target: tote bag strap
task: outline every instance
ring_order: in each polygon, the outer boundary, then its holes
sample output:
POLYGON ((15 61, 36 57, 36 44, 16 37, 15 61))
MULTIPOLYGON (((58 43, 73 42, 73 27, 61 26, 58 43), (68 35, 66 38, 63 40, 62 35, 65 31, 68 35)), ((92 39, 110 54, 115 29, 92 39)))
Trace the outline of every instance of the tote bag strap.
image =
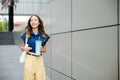
POLYGON ((28 41, 27 37, 25 40, 25 46, 28 47, 27 41, 28 41))
POLYGON ((25 42, 26 45, 28 40, 28 39, 26 37, 25 42))

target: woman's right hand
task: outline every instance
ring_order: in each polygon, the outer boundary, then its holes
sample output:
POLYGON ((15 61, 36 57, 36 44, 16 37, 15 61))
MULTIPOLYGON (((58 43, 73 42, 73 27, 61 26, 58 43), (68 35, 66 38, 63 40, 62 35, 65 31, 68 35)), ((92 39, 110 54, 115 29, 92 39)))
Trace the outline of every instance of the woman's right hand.
POLYGON ((22 50, 25 51, 30 52, 28 51, 33 49, 30 47, 21 47, 22 50))
POLYGON ((25 47, 25 51, 28 52, 30 52, 28 51, 33 49, 30 47, 25 47))
POLYGON ((27 46, 29 45, 28 44, 24 44, 24 42, 22 40, 21 50, 29 52, 29 50, 32 50, 32 48, 27 46))

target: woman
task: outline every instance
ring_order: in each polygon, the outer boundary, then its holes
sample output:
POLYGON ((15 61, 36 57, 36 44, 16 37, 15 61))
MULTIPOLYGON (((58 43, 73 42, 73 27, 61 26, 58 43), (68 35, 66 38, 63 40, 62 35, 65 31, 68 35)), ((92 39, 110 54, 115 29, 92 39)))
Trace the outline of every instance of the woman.
POLYGON ((36 56, 37 51, 36 53, 36 45, 37 47, 36 41, 38 40, 42 42, 40 47, 39 48, 39 52, 42 53, 46 52, 46 43, 50 37, 45 32, 42 20, 40 18, 38 15, 32 15, 28 21, 28 23, 25 29, 25 33, 21 36, 22 41, 22 45, 21 48, 23 51, 27 51, 27 54, 24 65, 24 80, 45 80, 45 71, 43 58, 40 53, 39 55, 37 54, 36 56), (28 47, 25 47, 25 42, 27 38, 27 41, 28 47))

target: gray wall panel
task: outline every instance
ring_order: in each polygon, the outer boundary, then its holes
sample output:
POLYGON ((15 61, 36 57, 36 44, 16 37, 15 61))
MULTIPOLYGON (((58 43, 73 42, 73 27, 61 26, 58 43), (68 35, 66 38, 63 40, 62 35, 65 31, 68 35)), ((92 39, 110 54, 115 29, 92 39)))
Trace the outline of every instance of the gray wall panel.
POLYGON ((52 36, 51 47, 52 61, 52 68, 53 68, 61 72, 70 76, 71 76, 71 34, 70 33, 66 33, 64 34, 54 35, 52 36))
POLYGON ((51 66, 51 50, 50 41, 50 39, 46 45, 46 51, 43 55, 44 57, 44 61, 46 66, 51 66))
POLYGON ((38 14, 40 12, 41 8, 41 4, 39 3, 37 3, 32 6, 35 6, 33 10, 35 14, 38 14))
POLYGON ((51 70, 47 67, 45 67, 46 73, 46 80, 51 80, 51 70))
POLYGON ((73 65, 72 63, 73 69, 73 77, 77 79, 78 80, 118 80, 118 74, 117 53, 117 27, 108 27, 110 28, 105 28, 89 30, 77 32, 74 32, 73 35, 72 44, 73 48, 72 56, 73 54, 73 65))
POLYGON ((39 15, 43 21, 43 25, 44 23, 46 33, 50 34, 51 32, 51 25, 50 21, 51 15, 50 17, 51 13, 51 10, 50 12, 51 5, 47 5, 45 8, 39 11, 39 15))
MULTIPOLYGON (((34 9, 33 5, 34 7, 33 3, 25 4, 27 3, 19 3, 21 4, 17 4, 17 7, 14 11, 15 14, 33 14, 34 13, 34 9)), ((36 7, 37 7, 37 6, 36 5, 36 7)))
POLYGON ((55 0, 54 2, 53 0, 51 7, 52 5, 51 10, 51 28, 52 26, 51 31, 53 33, 57 33, 61 32, 70 31, 71 29, 71 0, 55 0))
MULTIPOLYGON (((119 27, 119 57, 118 55, 119 61, 119 65, 118 63, 119 67, 119 78, 120 76, 120 25, 119 27)), ((120 78, 118 79, 120 80, 120 78)))
POLYGON ((118 8, 119 6, 118 10, 119 9, 118 13, 119 13, 118 15, 119 15, 118 19, 119 17, 119 25, 120 23, 120 5, 120 1, 118 0, 119 2, 118 8))
POLYGON ((73 30, 82 29, 97 27, 109 25, 117 24, 117 0, 91 0, 93 1, 87 0, 72 0, 72 19, 73 23, 71 24, 73 24, 72 28, 73 30))
POLYGON ((64 75, 54 71, 52 71, 52 80, 73 80, 68 77, 64 75))

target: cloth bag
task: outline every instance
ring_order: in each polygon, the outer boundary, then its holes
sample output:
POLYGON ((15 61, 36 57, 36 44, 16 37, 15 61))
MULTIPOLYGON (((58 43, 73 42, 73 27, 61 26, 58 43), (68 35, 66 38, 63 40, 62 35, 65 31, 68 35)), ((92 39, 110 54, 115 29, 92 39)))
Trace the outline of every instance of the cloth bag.
MULTIPOLYGON (((20 60, 19 58, 20 62, 20 63, 24 63, 25 61, 26 56, 27 52, 28 51, 23 51, 21 55, 20 56, 20 60)), ((28 47, 27 40, 27 38, 25 42, 25 47, 28 47)))

